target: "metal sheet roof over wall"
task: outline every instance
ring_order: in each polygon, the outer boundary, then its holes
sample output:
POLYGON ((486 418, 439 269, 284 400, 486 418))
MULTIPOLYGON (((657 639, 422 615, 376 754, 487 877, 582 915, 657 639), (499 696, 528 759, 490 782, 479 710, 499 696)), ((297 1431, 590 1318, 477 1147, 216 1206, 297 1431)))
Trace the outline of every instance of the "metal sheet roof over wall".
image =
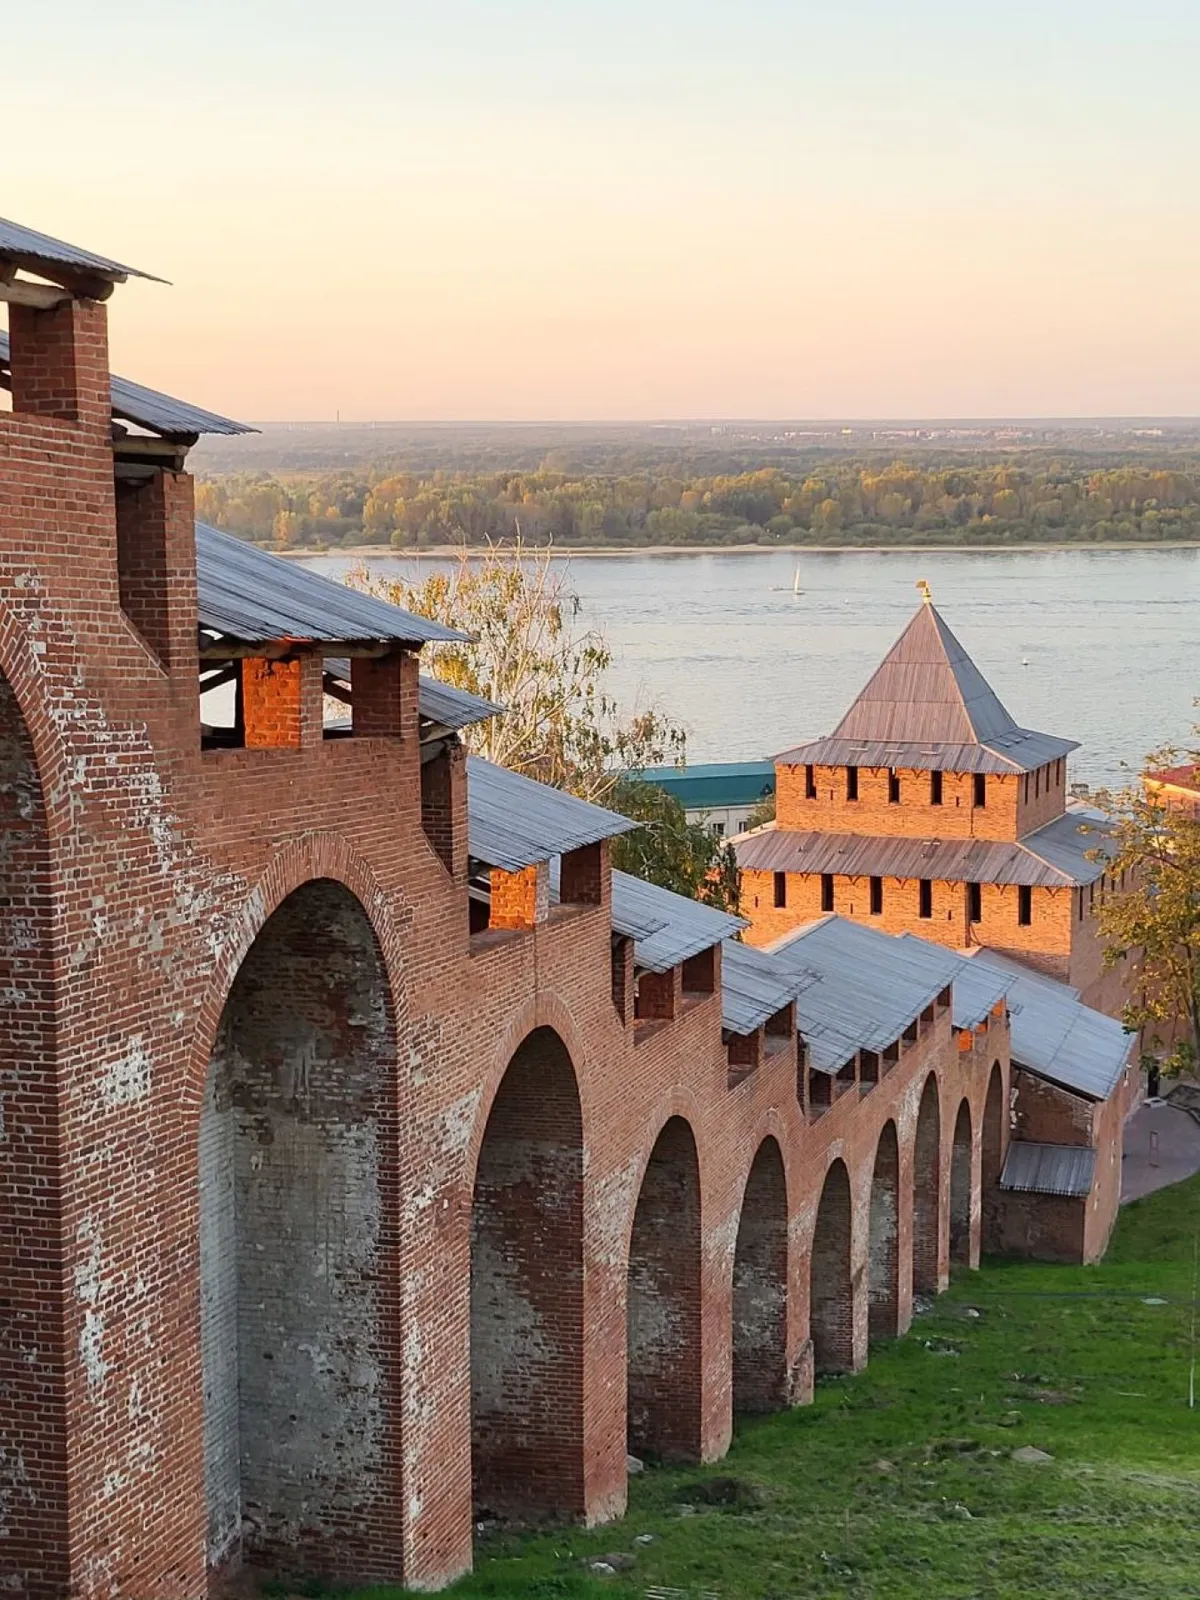
POLYGON ((419 683, 420 713, 423 717, 442 726, 456 731, 502 714, 502 708, 476 695, 422 674, 419 683))
POLYGON ((1070 1197, 1084 1197, 1090 1193, 1094 1175, 1096 1152, 1093 1148, 1034 1143, 1013 1140, 1009 1146, 999 1185, 1004 1190, 1070 1197))
POLYGON ((612 873, 613 924, 618 932, 637 925, 659 924, 648 936, 635 938, 635 965, 653 972, 663 972, 724 941, 748 925, 745 920, 622 872, 612 873))
POLYGON ((165 281, 147 273, 23 226, 7 219, 0 218, 0 257, 64 266, 105 278, 119 281, 132 276, 159 282, 165 281))
MULTIPOLYGON (((661 908, 657 914, 651 915, 647 907, 627 901, 623 905, 615 895, 611 909, 612 929, 614 934, 637 942, 646 939, 666 926, 670 919, 669 911, 664 914, 661 908)), ((560 902, 561 873, 561 858, 557 857, 550 862, 551 900, 556 903, 560 902)), ((614 879, 620 875, 613 873, 614 879)))
POLYGON ((813 832, 767 827, 733 841, 739 864, 743 869, 804 874, 828 873, 853 877, 881 876, 894 878, 1054 887, 1085 885, 1100 879, 1105 869, 1103 862, 1088 859, 1089 853, 1105 847, 1105 836, 1094 822, 1068 813, 1019 841, 943 840, 813 832))
POLYGON ((637 823, 555 788, 476 757, 467 758, 469 850, 472 857, 490 867, 514 872, 634 829, 637 823))
POLYGON ((114 375, 111 379, 112 408, 115 417, 156 432, 171 435, 240 435, 259 431, 249 425, 225 417, 195 405, 114 375))
POLYGON ((722 1019, 725 1030, 740 1035, 750 1034, 791 1003, 805 990, 820 981, 815 973, 789 965, 764 952, 730 939, 722 947, 722 1019))
MULTIPOLYGON (((972 1029, 985 1020, 997 1004, 1006 996, 1012 982, 1009 975, 968 959, 956 957, 957 969, 953 977, 952 994, 953 998, 952 1023, 955 1028, 962 1030, 972 1029)), ((902 941, 912 940, 921 945, 928 944, 910 934, 900 935, 902 941)))
POLYGON ((984 946, 966 954, 966 958, 974 965, 979 956, 985 957, 984 965, 995 972, 1007 974, 1012 980, 1021 979, 1028 983, 1038 983, 1048 986, 1052 993, 1060 997, 1064 994, 1076 1000, 1080 998, 1081 991, 1062 980, 1044 972, 1000 951, 984 946))
POLYGON ((808 1047, 810 1064, 819 1070, 836 1073, 860 1048, 879 1052, 895 1041, 952 981, 954 956, 935 947, 915 952, 904 941, 831 915, 811 924, 770 947, 768 953, 785 964, 816 974, 821 980, 802 991, 797 1000, 798 1028, 808 1047))
MULTIPOLYGON (((154 432, 170 435, 236 435, 256 432, 254 428, 112 374, 110 381, 113 416, 154 432)), ((0 330, 0 368, 9 368, 11 360, 9 334, 0 330)))
MULTIPOLYGON (((421 674, 419 680, 419 710, 422 718, 443 728, 457 731, 503 713, 503 708, 469 692, 444 683, 426 674, 421 674)), ((349 659, 327 658, 324 665, 327 674, 349 687, 351 679, 351 667, 349 659)))
POLYGON ((310 569, 277 556, 201 523, 195 524, 199 623, 201 629, 240 643, 264 643, 288 638, 347 644, 389 641, 414 645, 462 638, 452 630, 324 577, 310 569))
POLYGON ((1126 1032, 1119 1021, 1080 1003, 1076 991, 1044 975, 1014 970, 1018 964, 983 948, 970 957, 1012 978, 1007 996, 1011 1027, 1011 1052, 1013 1063, 1088 1100, 1105 1101, 1121 1080, 1133 1043, 1133 1035, 1126 1032))

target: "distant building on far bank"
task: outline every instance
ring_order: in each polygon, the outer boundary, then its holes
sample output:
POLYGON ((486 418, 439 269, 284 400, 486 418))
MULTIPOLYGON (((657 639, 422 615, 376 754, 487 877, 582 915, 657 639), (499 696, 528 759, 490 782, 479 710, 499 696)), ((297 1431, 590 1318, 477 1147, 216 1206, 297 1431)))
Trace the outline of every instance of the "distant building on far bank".
POLYGON ((738 834, 746 828, 757 808, 775 793, 775 766, 773 760, 695 765, 684 767, 660 767, 648 769, 641 775, 643 780, 663 789, 681 802, 689 821, 704 821, 724 835, 738 834))

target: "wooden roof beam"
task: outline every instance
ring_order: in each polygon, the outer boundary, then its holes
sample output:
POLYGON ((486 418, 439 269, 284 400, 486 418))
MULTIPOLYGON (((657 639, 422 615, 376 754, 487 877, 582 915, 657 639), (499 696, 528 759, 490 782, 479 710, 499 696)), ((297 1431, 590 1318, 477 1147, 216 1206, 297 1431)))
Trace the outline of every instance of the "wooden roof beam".
POLYGON ((56 285, 30 282, 13 277, 0 282, 0 302, 26 307, 41 311, 49 310, 73 298, 70 291, 56 285))
POLYGON ((117 283, 127 281, 127 273, 102 274, 40 257, 14 251, 5 253, 0 260, 0 273, 6 269, 9 274, 18 269, 33 273, 55 287, 61 298, 64 290, 67 297, 104 301, 110 297, 117 283))

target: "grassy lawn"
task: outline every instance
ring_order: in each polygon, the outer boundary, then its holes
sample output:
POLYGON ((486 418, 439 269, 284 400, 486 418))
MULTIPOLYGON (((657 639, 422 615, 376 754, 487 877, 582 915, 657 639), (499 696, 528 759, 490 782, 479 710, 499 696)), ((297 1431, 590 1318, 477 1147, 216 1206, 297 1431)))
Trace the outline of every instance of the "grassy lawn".
POLYGON ((480 1553, 476 1573, 449 1591, 454 1597, 640 1595, 657 1586, 678 1597, 760 1600, 798 1596, 863 1596, 887 1600, 1025 1600, 1029 1597, 1200 1597, 1200 1410, 1188 1410, 1194 1242, 1200 1223, 1199 1177, 1125 1209, 1106 1263, 1090 1270, 998 1262, 959 1279, 902 1341, 874 1352, 867 1373, 820 1383, 813 1406, 741 1427, 727 1459, 712 1468, 651 1470, 632 1481, 629 1514, 621 1524, 489 1542, 480 1553), (587 1563, 610 1554, 636 1559, 614 1577, 593 1577, 587 1563), (1050 1453, 1052 1462, 1028 1464, 1011 1459, 1025 1445, 1050 1453))

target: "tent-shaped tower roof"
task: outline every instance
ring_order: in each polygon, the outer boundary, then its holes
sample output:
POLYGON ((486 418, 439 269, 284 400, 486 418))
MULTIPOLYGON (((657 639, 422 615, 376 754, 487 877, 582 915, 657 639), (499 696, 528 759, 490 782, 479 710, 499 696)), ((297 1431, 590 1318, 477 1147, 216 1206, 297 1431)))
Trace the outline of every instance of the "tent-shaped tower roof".
POLYGON ((1077 743, 1021 728, 1005 708, 933 604, 926 599, 831 735, 779 755, 779 762, 831 765, 894 766, 988 772, 1031 771, 1077 748, 1077 743))

